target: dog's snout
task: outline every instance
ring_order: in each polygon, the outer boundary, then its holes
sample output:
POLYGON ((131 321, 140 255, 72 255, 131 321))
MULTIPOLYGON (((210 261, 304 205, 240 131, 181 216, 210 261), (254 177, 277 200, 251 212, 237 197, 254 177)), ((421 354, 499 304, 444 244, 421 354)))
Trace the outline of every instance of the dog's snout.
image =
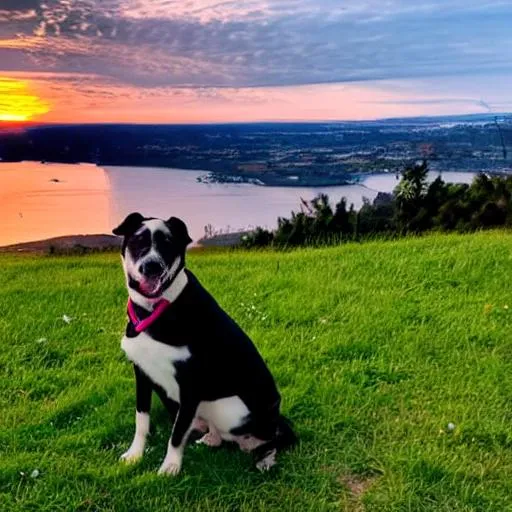
POLYGON ((159 262, 155 261, 150 261, 142 263, 139 269, 141 274, 148 277, 155 277, 160 276, 163 272, 163 267, 159 262))

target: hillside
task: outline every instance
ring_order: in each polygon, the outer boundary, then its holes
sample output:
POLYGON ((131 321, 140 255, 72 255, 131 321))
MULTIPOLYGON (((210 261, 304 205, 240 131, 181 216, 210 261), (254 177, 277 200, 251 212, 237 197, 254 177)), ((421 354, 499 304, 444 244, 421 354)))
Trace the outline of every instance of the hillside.
POLYGON ((252 336, 273 371, 283 395, 284 411, 294 422, 303 442, 296 450, 281 457, 278 469, 267 476, 256 473, 248 456, 232 450, 189 446, 185 455, 183 473, 175 479, 158 477, 155 473, 163 456, 171 427, 157 399, 149 452, 139 465, 130 468, 117 462, 133 436, 134 387, 131 368, 118 347, 125 320, 126 295, 118 255, 108 254, 79 257, 59 257, 0 255, 0 370, 0 510, 21 511, 113 510, 117 511, 312 510, 394 511, 399 510, 510 510, 512 490, 512 296, 510 289, 512 234, 489 232, 467 236, 440 236, 282 253, 206 253, 190 255, 189 265, 216 298, 252 336))

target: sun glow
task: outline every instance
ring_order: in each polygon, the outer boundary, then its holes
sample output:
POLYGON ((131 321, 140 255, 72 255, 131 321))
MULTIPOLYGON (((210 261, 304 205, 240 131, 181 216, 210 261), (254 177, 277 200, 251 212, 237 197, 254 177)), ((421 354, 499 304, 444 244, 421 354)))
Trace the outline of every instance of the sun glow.
POLYGON ((21 114, 10 114, 2 113, 4 114, 0 114, 0 121, 7 121, 7 122, 11 121, 16 122, 21 122, 26 121, 30 118, 28 116, 21 114))
POLYGON ((21 122, 28 121, 45 114, 50 111, 49 104, 39 97, 31 93, 28 83, 25 81, 2 77, 0 77, 0 122, 21 122))

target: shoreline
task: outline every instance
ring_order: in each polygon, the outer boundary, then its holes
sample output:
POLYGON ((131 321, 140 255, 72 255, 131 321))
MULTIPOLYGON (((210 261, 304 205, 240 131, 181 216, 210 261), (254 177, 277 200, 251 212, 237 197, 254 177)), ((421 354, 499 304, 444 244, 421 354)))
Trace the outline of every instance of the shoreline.
POLYGON ((106 234, 92 234, 88 235, 67 235, 43 239, 0 246, 0 253, 29 254, 53 254, 99 252, 113 250, 118 250, 121 246, 121 242, 120 238, 106 234))
MULTIPOLYGON (((49 255, 54 254, 62 255, 69 254, 87 254, 97 252, 119 251, 121 247, 122 241, 120 237, 106 234, 91 234, 89 235, 67 235, 43 239, 0 246, 0 254, 45 254, 49 255)), ((202 238, 193 243, 190 249, 226 248, 238 245, 243 235, 247 234, 248 230, 239 232, 215 235, 208 238, 202 238)))
MULTIPOLYGON (((204 248, 217 247, 232 247, 238 245, 242 236, 251 230, 248 226, 275 226, 275 220, 281 216, 285 217, 300 207, 299 199, 305 196, 307 200, 320 192, 317 190, 307 190, 303 192, 293 187, 282 187, 282 191, 277 190, 273 187, 268 187, 274 191, 264 192, 265 187, 258 187, 258 191, 252 191, 247 195, 253 207, 262 201, 268 198, 270 206, 276 210, 275 216, 271 218, 260 213, 260 205, 246 218, 239 219, 235 216, 239 213, 229 201, 224 199, 224 194, 202 190, 201 184, 197 185, 185 176, 188 171, 181 169, 175 169, 183 174, 176 174, 179 180, 183 179, 187 183, 192 183, 192 197, 199 197, 208 196, 201 201, 214 201, 215 207, 222 207, 225 201, 229 216, 225 215, 218 220, 215 216, 201 222, 201 217, 192 224, 195 242, 192 247, 204 248), (223 227, 217 235, 212 226, 224 226, 234 217, 240 225, 234 226, 235 232, 228 224, 226 233, 222 233, 223 227), (207 232, 201 229, 206 224, 212 228, 207 232), (288 211, 280 207, 281 203, 287 206, 288 211), (274 200, 277 193, 278 201, 274 200), (205 238, 204 234, 211 235, 205 238)), ((19 223, 24 221, 22 216, 15 207, 7 210, 12 227, 6 231, 11 235, 0 242, 0 253, 25 254, 79 254, 91 252, 100 252, 119 249, 120 241, 111 235, 109 230, 104 222, 93 223, 89 228, 85 222, 79 225, 75 222, 71 223, 67 227, 61 223, 55 230, 45 224, 45 232, 41 234, 49 238, 43 238, 39 232, 38 225, 31 225, 24 236, 24 225, 19 223), (54 235, 68 229, 68 235, 54 235), (19 224, 20 228, 18 233, 14 228, 19 224), (28 241, 19 242, 20 238, 28 241)), ((376 175, 368 175, 369 180, 360 181, 343 187, 337 193, 331 193, 330 188, 323 191, 330 196, 331 202, 337 200, 338 196, 347 198, 347 204, 355 203, 356 210, 361 207, 361 198, 367 197, 372 201, 383 194, 387 195, 397 184, 392 173, 381 173, 376 175)), ((460 182, 469 182, 467 175, 474 177, 474 173, 468 173, 460 172, 453 176, 446 176, 447 181, 460 182)), ((244 199, 239 199, 245 195, 239 191, 234 192, 227 190, 228 199, 233 196, 237 208, 246 203, 244 199)), ((67 190, 53 189, 54 185, 47 185, 48 190, 55 191, 65 198, 72 197, 67 190)), ((43 179, 52 178, 63 178, 60 174, 47 170, 43 175, 43 179)), ((36 162, 35 166, 42 169, 46 167, 58 167, 63 164, 40 164, 36 162)), ((162 183, 161 178, 162 173, 156 173, 154 180, 156 188, 162 183)), ((40 207, 37 200, 27 206, 32 211, 40 207)), ((84 163, 83 167, 102 169, 99 165, 84 163)), ((128 176, 138 176, 140 169, 132 168, 132 173, 128 176)), ((438 171, 432 171, 431 179, 435 179, 440 174, 445 175, 438 171)), ((69 164, 69 167, 76 167, 78 176, 82 174, 76 164, 69 164)), ((156 194, 160 202, 168 200, 163 196, 156 194)), ((75 176, 74 170, 65 169, 66 173, 75 176)), ((17 182, 17 173, 11 174, 13 182, 17 182)), ((116 176, 121 179, 123 175, 121 168, 116 176)), ((182 203, 182 209, 187 212, 188 205, 182 203)), ((139 202, 127 211, 140 207, 139 202)), ((129 198, 133 201, 133 197, 129 195, 132 189, 127 188, 129 198)), ((167 168, 172 175, 174 168, 167 168)), ((115 200, 107 196, 107 202, 115 200)), ((67 175, 63 170, 64 182, 67 175)), ((21 162, 21 171, 24 167, 21 162)))
MULTIPOLYGON (((193 167, 182 168, 153 164, 148 168, 196 172, 203 173, 197 179, 198 183, 207 185, 216 184, 248 184, 263 187, 282 188, 328 188, 342 186, 357 185, 370 175, 388 174, 385 170, 369 173, 335 173, 328 177, 303 174, 299 172, 287 173, 279 173, 274 170, 246 173, 227 170, 222 171, 202 169, 193 167)), ((106 164, 95 162, 68 162, 29 160, 12 161, 0 160, 0 164, 13 164, 28 163, 49 166, 55 165, 84 166, 92 166, 104 169, 111 167, 144 168, 144 166, 128 164, 106 164)))

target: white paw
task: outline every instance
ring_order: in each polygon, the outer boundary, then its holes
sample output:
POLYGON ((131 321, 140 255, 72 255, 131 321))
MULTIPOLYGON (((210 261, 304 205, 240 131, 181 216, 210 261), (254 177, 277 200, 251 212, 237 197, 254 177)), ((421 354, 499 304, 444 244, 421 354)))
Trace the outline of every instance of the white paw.
POLYGON ((276 450, 272 450, 266 457, 256 463, 256 467, 259 471, 264 472, 270 470, 276 463, 276 450))
POLYGON ((158 472, 159 475, 170 475, 174 476, 178 474, 180 472, 181 468, 181 463, 173 462, 167 462, 165 460, 159 469, 158 472))
POLYGON ((161 466, 158 471, 158 475, 176 475, 180 472, 182 463, 183 455, 183 447, 177 448, 172 446, 170 441, 167 453, 161 466))
POLYGON ((130 448, 128 451, 121 455, 120 460, 124 462, 129 464, 133 464, 137 462, 141 459, 143 455, 143 451, 135 449, 130 448))
POLYGON ((198 440, 195 442, 198 444, 203 444, 210 447, 218 447, 222 444, 222 440, 220 436, 217 432, 214 432, 210 431, 198 440))

